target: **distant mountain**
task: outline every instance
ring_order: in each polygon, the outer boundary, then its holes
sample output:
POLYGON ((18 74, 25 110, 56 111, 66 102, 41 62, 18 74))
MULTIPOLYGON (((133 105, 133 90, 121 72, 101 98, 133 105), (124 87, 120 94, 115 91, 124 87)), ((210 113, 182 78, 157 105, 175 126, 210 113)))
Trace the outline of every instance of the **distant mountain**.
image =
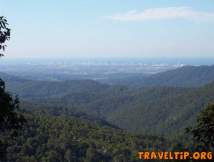
POLYGON ((73 96, 72 100, 83 103, 88 101, 89 100, 96 99, 97 95, 102 92, 110 86, 108 85, 99 83, 95 81, 91 80, 76 80, 57 82, 59 81, 38 81, 28 80, 21 78, 9 75, 2 73, 0 73, 0 78, 2 78, 6 83, 6 88, 16 94, 20 97, 27 100, 45 101, 49 99, 53 99, 65 96, 72 94, 73 96))
POLYGON ((147 76, 143 76, 139 75, 134 77, 128 77, 121 79, 114 79, 106 81, 106 83, 115 84, 134 86, 141 86, 139 87, 146 86, 163 86, 184 87, 198 87, 214 81, 214 65, 212 66, 186 66, 172 70, 152 75, 147 76))
MULTIPOLYGON (((52 106, 64 107, 70 109, 74 109, 106 120, 112 124, 131 131, 142 134, 169 135, 182 134, 184 128, 194 123, 197 114, 210 102, 214 102, 214 82, 208 84, 197 88, 177 87, 158 86, 154 87, 141 87, 141 88, 121 86, 111 86, 93 81, 89 80, 85 80, 60 82, 34 81, 18 79, 14 79, 13 77, 5 77, 4 75, 9 90, 18 94, 22 100, 26 100, 35 104, 40 104, 52 106)), ((183 74, 182 71, 187 74, 188 69, 197 69, 199 75, 199 69, 207 69, 205 70, 201 70, 200 75, 197 80, 204 80, 205 85, 205 77, 208 75, 211 81, 212 72, 201 72, 204 71, 212 71, 213 67, 203 66, 205 67, 184 67, 170 72, 163 73, 153 76, 153 80, 156 77, 163 78, 161 74, 165 76, 174 76, 178 78, 180 77, 175 74, 183 74)), ((188 80, 184 80, 182 76, 179 79, 187 82, 183 84, 177 83, 179 85, 187 85, 188 80)), ((192 74, 192 78, 197 76, 192 74)), ((203 85, 198 82, 198 84, 203 85)))
MULTIPOLYGON (((203 65, 205 66, 186 66, 164 72, 156 73, 158 74, 149 75, 133 73, 134 74, 121 74, 113 75, 109 77, 101 79, 99 77, 98 81, 105 84, 115 85, 119 85, 143 87, 165 86, 178 87, 199 87, 214 81, 214 65, 212 66, 207 66, 203 65)), ((17 81, 29 81, 29 80, 19 77, 8 75, 4 73, 0 73, 0 77, 5 78, 5 80, 12 81, 16 80, 17 81)), ((82 80, 88 80, 86 79, 76 79, 77 82, 82 82, 82 80)), ((63 82, 62 80, 63 85, 65 82, 67 85, 69 81, 65 81, 63 82)), ((45 81, 49 84, 50 81, 45 81)), ((44 83, 46 82, 42 81, 40 82, 44 83)), ((55 83, 57 82, 56 80, 55 83)))

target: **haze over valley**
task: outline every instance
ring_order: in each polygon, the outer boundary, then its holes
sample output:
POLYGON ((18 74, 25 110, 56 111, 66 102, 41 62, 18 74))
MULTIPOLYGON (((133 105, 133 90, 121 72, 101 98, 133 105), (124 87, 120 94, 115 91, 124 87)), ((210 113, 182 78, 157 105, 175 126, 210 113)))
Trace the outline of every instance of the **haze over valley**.
POLYGON ((160 136, 174 136, 175 130, 180 132, 178 135, 182 136, 186 127, 194 122, 198 113, 209 103, 213 101, 214 97, 213 89, 214 77, 214 65, 196 65, 174 64, 173 61, 165 63, 158 62, 152 63, 147 60, 147 64, 140 60, 104 60, 63 60, 48 60, 33 60, 29 62, 22 61, 16 62, 6 62, 1 65, 5 69, 0 73, 6 84, 6 88, 10 91, 18 95, 24 106, 31 104, 35 105, 52 107, 51 110, 55 107, 55 111, 60 111, 63 107, 73 112, 85 113, 105 121, 117 127, 125 129, 131 132, 142 134, 148 134, 160 136))

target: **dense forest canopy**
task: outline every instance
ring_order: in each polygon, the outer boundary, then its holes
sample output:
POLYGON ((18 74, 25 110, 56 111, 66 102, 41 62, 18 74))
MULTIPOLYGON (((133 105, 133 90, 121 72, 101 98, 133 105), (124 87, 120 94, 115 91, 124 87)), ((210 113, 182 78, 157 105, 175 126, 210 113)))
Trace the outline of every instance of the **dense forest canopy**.
POLYGON ((192 134, 194 139, 196 142, 200 142, 207 146, 212 147, 214 147, 214 104, 212 103, 208 105, 206 109, 202 110, 200 114, 199 114, 197 118, 197 122, 193 127, 187 128, 187 132, 192 134))

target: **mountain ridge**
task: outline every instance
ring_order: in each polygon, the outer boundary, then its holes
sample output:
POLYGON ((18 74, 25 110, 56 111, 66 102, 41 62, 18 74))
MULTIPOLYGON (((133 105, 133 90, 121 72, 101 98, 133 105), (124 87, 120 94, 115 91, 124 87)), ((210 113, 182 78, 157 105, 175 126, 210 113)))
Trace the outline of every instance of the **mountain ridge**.
MULTIPOLYGON (((34 104, 35 103, 45 104, 51 106, 64 107, 70 109, 77 108, 77 110, 88 114, 100 117, 108 122, 121 128, 141 134, 170 135, 175 134, 175 130, 183 133, 184 128, 194 123, 197 114, 210 102, 214 102, 214 81, 209 81, 209 83, 198 87, 190 86, 191 87, 181 86, 177 87, 173 86, 149 86, 135 87, 112 85, 103 84, 95 81, 86 80, 82 81, 55 82, 29 81, 24 82, 20 81, 12 81, 6 82, 9 88, 8 89, 18 94, 22 100, 28 101, 34 104)), ((201 77, 208 73, 212 75, 214 66, 203 66, 200 73, 204 73, 201 77), (207 73, 207 68, 210 69, 207 73)), ((182 73, 184 69, 189 69, 189 67, 183 67, 181 70, 182 73)), ((197 69, 200 67, 190 67, 191 69, 197 69)), ((186 70, 184 70, 186 75, 186 70)))
MULTIPOLYGON (((144 87, 161 86, 185 87, 199 87, 209 83, 210 82, 214 81, 214 65, 208 66, 210 65, 192 66, 188 65, 190 66, 185 66, 175 69, 147 76, 143 75, 145 76, 140 75, 135 77, 131 77, 123 78, 123 80, 118 80, 108 81, 112 84, 118 84, 130 86, 144 87)), ((107 81, 104 83, 108 83, 107 81)))

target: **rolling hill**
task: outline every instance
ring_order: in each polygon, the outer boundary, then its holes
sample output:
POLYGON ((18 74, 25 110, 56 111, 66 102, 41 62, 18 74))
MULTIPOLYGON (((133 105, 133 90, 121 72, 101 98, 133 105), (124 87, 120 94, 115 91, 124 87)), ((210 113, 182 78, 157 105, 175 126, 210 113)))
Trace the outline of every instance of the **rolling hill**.
POLYGON ((213 81, 214 81, 214 66, 185 66, 183 67, 168 71, 146 76, 139 75, 134 77, 128 77, 121 79, 114 79, 104 82, 106 83, 123 85, 134 86, 142 87, 155 86, 163 86, 184 87, 197 87, 202 86, 213 81))
POLYGON ((193 123, 198 113, 210 102, 214 102, 214 82, 212 82, 213 66, 202 66, 198 67, 185 67, 152 76, 150 82, 143 81, 141 87, 108 85, 89 80, 79 80, 58 82, 38 81, 34 81, 11 77, 5 75, 1 78, 5 79, 9 90, 19 95, 21 99, 29 102, 35 104, 63 107, 96 116, 105 120, 112 124, 124 129, 137 133, 142 134, 167 135, 169 136, 182 134, 184 129, 185 128, 193 123))

